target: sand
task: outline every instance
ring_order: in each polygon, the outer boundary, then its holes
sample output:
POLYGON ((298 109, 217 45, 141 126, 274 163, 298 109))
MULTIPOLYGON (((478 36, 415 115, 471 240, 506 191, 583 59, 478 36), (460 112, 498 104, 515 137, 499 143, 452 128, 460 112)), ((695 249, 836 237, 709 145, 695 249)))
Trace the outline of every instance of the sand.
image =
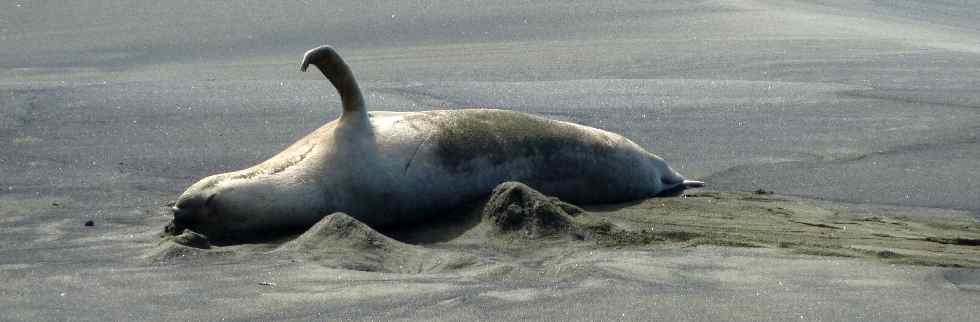
POLYGON ((501 183, 484 201, 465 206, 452 213, 436 215, 427 222, 411 225, 373 228, 344 213, 326 214, 320 222, 299 235, 284 234, 261 241, 211 243, 206 236, 184 227, 162 231, 159 245, 143 258, 153 262, 180 262, 186 257, 223 257, 233 253, 235 257, 258 254, 279 254, 302 257, 326 267, 375 272, 410 273, 451 272, 488 264, 520 267, 522 263, 581 248, 599 251, 614 249, 667 249, 706 246, 783 249, 788 253, 864 259, 897 264, 971 268, 980 268, 980 225, 970 214, 950 212, 929 213, 928 209, 863 207, 775 195, 766 191, 734 193, 726 192, 688 192, 678 197, 653 198, 624 204, 596 206, 581 208, 541 193, 519 182, 501 183), (516 256, 512 261, 498 259, 516 256))
POLYGON ((17 320, 46 319, 197 319, 384 320, 529 319, 608 320, 678 319, 682 320, 838 319, 884 320, 905 319, 971 319, 977 299, 980 225, 970 213, 937 209, 853 205, 757 192, 691 191, 679 197, 650 199, 624 204, 580 208, 541 194, 516 182, 499 186, 493 196, 428 223, 404 227, 371 228, 342 213, 331 214, 302 234, 243 244, 210 244, 186 230, 176 238, 162 232, 168 219, 162 206, 133 226, 99 222, 90 228, 79 222, 58 225, 74 247, 44 250, 45 262, 4 266, 7 318, 17 320))
POLYGON ((422 1, 314 3, 132 2, 88 0, 66 3, 14 1, 0 5, 0 277, 0 320, 556 320, 976 320, 980 280, 975 257, 980 184, 980 150, 978 146, 980 57, 977 5, 971 2, 930 0, 871 1, 801 0, 551 2, 483 1, 479 3, 422 1), (297 72, 301 52, 326 42, 335 46, 350 62, 373 110, 411 111, 466 107, 503 107, 619 132, 661 156, 686 176, 706 181, 710 190, 692 190, 685 196, 589 208, 565 221, 573 233, 554 235, 534 224, 500 235, 480 215, 399 230, 335 222, 307 232, 307 237, 241 245, 213 245, 206 251, 161 242, 160 232, 170 219, 166 207, 184 188, 205 175, 239 169, 260 162, 340 113, 339 100, 319 74, 297 72), (329 228, 348 227, 367 239, 338 238, 329 228))

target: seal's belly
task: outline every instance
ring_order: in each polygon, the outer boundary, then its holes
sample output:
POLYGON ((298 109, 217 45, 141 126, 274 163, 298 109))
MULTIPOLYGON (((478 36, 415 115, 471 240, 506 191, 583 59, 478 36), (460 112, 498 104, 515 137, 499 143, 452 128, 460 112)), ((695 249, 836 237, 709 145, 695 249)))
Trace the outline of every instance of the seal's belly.
POLYGON ((650 194, 650 178, 658 177, 655 167, 650 166, 650 155, 622 136, 600 130, 511 111, 484 109, 469 109, 406 113, 378 113, 371 115, 377 142, 385 152, 383 164, 392 181, 381 189, 391 200, 385 203, 388 212, 400 213, 401 218, 447 210, 490 193, 497 184, 507 181, 522 181, 546 193, 577 204, 636 199, 650 194))

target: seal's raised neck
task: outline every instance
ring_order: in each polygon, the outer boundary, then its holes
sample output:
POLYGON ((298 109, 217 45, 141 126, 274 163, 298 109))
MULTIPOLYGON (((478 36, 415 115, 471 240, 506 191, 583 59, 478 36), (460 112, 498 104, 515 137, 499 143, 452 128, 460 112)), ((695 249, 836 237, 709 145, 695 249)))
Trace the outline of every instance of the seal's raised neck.
POLYGON ((347 118, 358 116, 366 115, 366 111, 365 102, 358 85, 349 67, 331 46, 324 45, 307 51, 304 55, 301 70, 305 72, 310 64, 317 67, 334 86, 342 98, 343 113, 341 118, 347 118))

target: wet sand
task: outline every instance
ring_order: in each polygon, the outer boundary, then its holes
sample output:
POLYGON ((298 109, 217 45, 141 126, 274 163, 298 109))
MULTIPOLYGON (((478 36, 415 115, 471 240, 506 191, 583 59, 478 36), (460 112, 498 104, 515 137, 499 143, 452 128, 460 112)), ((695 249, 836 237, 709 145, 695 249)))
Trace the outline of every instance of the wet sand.
POLYGON ((495 1, 473 4, 425 2, 314 4, 280 3, 133 3, 87 0, 68 4, 13 2, 0 5, 0 292, 1 320, 159 320, 196 319, 445 320, 557 319, 580 320, 973 320, 980 298, 977 264, 980 107, 980 36, 976 4, 946 1, 853 2, 849 1, 643 1, 534 3, 495 1), (686 176, 706 181, 710 190, 694 190, 683 196, 588 208, 571 222, 577 233, 528 239, 494 233, 481 217, 404 229, 356 228, 391 250, 379 253, 354 238, 331 239, 328 224, 299 240, 198 251, 162 241, 160 232, 170 219, 165 206, 198 177, 256 164, 340 113, 339 99, 318 74, 297 72, 301 52, 324 42, 334 45, 350 62, 374 110, 408 111, 466 107, 503 107, 619 132, 662 157, 686 176))

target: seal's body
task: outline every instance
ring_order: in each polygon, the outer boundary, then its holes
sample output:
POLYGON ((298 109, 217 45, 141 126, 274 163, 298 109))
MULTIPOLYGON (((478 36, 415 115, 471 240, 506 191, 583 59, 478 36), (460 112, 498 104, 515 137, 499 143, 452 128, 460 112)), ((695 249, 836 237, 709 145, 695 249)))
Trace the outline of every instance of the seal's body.
POLYGON ((336 87, 342 98, 344 111, 340 118, 323 126, 265 162, 247 169, 208 177, 194 184, 178 198, 174 208, 175 222, 207 231, 246 231, 306 227, 332 212, 344 212, 372 226, 381 226, 416 222, 448 211, 490 193, 495 186, 506 181, 521 181, 547 194, 578 204, 612 203, 638 199, 704 185, 697 181, 686 181, 661 159, 620 135, 589 127, 511 111, 488 109, 468 109, 419 112, 367 112, 360 92, 348 67, 331 48, 324 46, 308 51, 304 57, 303 70, 311 64, 319 68, 336 87))

